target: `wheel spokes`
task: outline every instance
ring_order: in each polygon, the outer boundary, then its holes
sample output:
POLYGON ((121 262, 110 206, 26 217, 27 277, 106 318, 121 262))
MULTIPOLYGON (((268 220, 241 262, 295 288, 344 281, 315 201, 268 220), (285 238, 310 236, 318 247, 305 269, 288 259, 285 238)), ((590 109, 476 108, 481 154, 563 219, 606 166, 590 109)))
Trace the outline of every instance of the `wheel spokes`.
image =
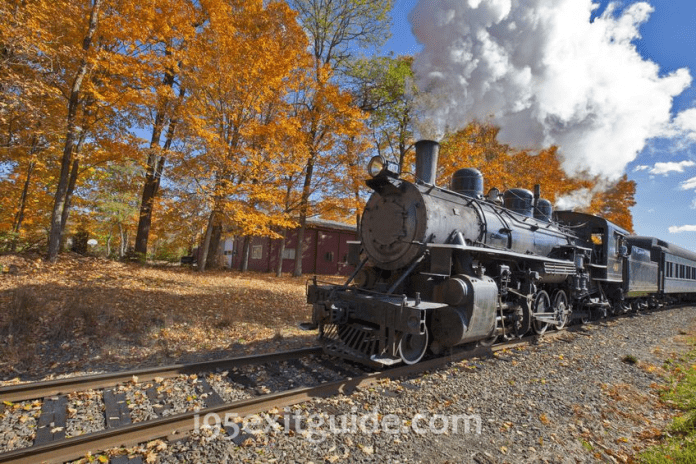
POLYGON ((568 298, 566 293, 562 290, 557 290, 554 294, 553 303, 554 317, 557 322, 556 327, 559 331, 566 326, 568 322, 570 310, 569 312, 568 298))
POLYGON ((533 326, 534 332, 539 335, 545 333, 549 326, 548 322, 546 322, 542 319, 547 319, 551 317, 551 307, 549 295, 546 291, 543 290, 538 292, 534 299, 533 306, 533 316, 534 314, 533 326))

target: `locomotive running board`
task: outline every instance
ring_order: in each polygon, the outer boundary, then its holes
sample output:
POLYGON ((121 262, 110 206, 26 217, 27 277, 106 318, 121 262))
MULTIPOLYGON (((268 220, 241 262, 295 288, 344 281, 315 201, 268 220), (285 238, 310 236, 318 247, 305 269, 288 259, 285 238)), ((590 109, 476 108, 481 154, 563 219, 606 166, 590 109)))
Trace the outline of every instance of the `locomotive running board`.
POLYGON ((514 257, 526 260, 540 261, 546 263, 564 265, 576 265, 573 261, 553 259, 541 256, 531 255, 493 248, 489 248, 456 244, 435 244, 429 243, 425 246, 429 248, 444 248, 453 249, 473 253, 479 253, 495 255, 503 255, 507 257, 514 257))

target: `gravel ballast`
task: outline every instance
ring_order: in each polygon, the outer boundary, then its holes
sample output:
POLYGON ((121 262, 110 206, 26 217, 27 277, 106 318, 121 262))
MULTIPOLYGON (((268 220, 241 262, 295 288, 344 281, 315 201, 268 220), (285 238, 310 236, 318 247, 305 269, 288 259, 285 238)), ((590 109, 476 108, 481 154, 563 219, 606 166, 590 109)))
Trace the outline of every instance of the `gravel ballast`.
MULTIPOLYGON (((125 450, 111 451, 141 456, 145 462, 177 463, 192 462, 307 462, 318 463, 353 462, 504 463, 533 462, 565 463, 626 462, 659 438, 675 413, 659 402, 657 387, 665 382, 665 367, 690 347, 687 334, 695 333, 696 308, 683 307, 577 327, 539 340, 536 344, 503 349, 486 358, 469 359, 437 370, 394 381, 385 380, 349 394, 325 398, 247 418, 241 423, 220 432, 204 428, 178 440, 158 440, 125 450)), ((309 374, 322 372, 324 382, 333 376, 315 360, 305 359, 301 370, 298 363, 282 362, 274 365, 246 366, 237 371, 258 383, 256 387, 245 387, 232 381, 227 372, 187 375, 141 383, 136 379, 114 390, 124 394, 133 422, 204 408, 206 394, 201 387, 205 382, 226 402, 318 382, 309 374)), ((3 451, 31 445, 41 407, 40 401, 0 405, 0 446, 3 451)), ((104 429, 104 402, 95 391, 68 395, 67 436, 75 436, 104 429)))
POLYGON ((360 389, 351 395, 316 400, 292 408, 300 419, 298 428, 290 414, 286 421, 279 410, 267 415, 275 427, 253 427, 249 434, 233 440, 223 432, 217 435, 205 430, 186 439, 167 444, 166 449, 157 453, 158 462, 168 463, 191 462, 442 462, 509 463, 530 462, 625 462, 658 435, 670 422, 673 412, 660 405, 655 386, 663 381, 661 365, 689 348, 683 336, 696 320, 695 308, 678 308, 587 326, 576 332, 568 332, 557 339, 525 347, 505 350, 488 359, 473 359, 411 379, 384 382, 367 389, 360 389), (457 433, 453 429, 454 416, 459 416, 457 433), (307 419, 316 427, 308 434, 307 419), (374 423, 380 430, 371 434, 374 423), (356 427, 350 428, 353 415, 356 427), (480 434, 476 429, 480 417, 480 434))

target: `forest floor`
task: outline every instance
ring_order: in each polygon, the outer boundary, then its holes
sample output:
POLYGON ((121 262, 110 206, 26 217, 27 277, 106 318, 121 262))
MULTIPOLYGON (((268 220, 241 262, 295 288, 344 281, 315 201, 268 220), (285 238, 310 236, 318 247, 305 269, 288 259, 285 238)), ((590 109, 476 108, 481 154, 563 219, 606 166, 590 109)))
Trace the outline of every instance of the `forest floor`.
MULTIPOLYGON (((308 276, 299 278, 230 271, 209 271, 202 273, 177 266, 148 266, 64 253, 55 264, 46 262, 38 255, 0 255, 0 382, 19 377, 23 380, 63 374, 84 373, 233 356, 306 346, 314 343, 315 333, 298 330, 297 323, 311 320, 311 307, 306 304, 305 287, 308 276)), ((329 281, 338 282, 344 278, 330 277, 329 281)))

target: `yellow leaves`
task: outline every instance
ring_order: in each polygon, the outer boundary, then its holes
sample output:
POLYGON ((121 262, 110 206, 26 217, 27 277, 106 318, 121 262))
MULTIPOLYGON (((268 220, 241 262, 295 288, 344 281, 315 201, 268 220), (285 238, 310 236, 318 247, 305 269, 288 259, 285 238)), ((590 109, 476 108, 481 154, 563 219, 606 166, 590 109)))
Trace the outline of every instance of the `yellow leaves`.
POLYGON ((148 442, 147 445, 147 449, 150 449, 161 452, 167 449, 167 443, 162 440, 153 440, 155 441, 148 442))
POLYGON ((514 425, 513 423, 509 421, 506 421, 501 425, 500 430, 502 432, 506 432, 510 430, 511 430, 514 425))
POLYGON ((222 2, 212 0, 200 3, 209 21, 190 45, 190 64, 184 71, 183 81, 191 96, 185 120, 186 131, 200 144, 200 149, 181 164, 181 177, 196 178, 198 187, 215 209, 224 213, 226 223, 234 224, 242 234, 278 236, 272 229, 290 225, 285 213, 290 207, 291 193, 310 151, 302 146, 302 129, 305 123, 292 104, 292 98, 311 88, 307 70, 311 68, 311 60, 307 50, 307 39, 287 5, 281 2, 265 4, 259 0, 222 2))
POLYGON ((371 446, 360 444, 358 444, 358 448, 365 454, 367 455, 371 455, 374 454, 374 448, 371 446))
POLYGON ((636 185, 635 181, 629 180, 625 174, 623 177, 603 191, 596 193, 591 204, 585 211, 594 214, 600 215, 631 232, 633 231, 633 225, 632 216, 629 208, 634 206, 636 203, 635 199, 636 185))
POLYGON ((500 144, 496 139, 499 128, 477 123, 471 123, 464 129, 447 137, 443 142, 440 156, 439 181, 441 185, 448 185, 452 174, 459 168, 474 167, 480 170, 484 177, 484 194, 492 187, 497 187, 501 192, 510 188, 525 188, 531 190, 535 184, 540 184, 542 197, 554 203, 558 197, 568 194, 579 189, 587 189, 593 193, 591 204, 583 212, 599 215, 632 232, 632 217, 629 208, 635 205, 635 182, 628 180, 626 175, 614 184, 604 187, 600 178, 588 178, 582 175, 571 177, 563 171, 556 147, 551 147, 536 154, 532 154, 500 144))

